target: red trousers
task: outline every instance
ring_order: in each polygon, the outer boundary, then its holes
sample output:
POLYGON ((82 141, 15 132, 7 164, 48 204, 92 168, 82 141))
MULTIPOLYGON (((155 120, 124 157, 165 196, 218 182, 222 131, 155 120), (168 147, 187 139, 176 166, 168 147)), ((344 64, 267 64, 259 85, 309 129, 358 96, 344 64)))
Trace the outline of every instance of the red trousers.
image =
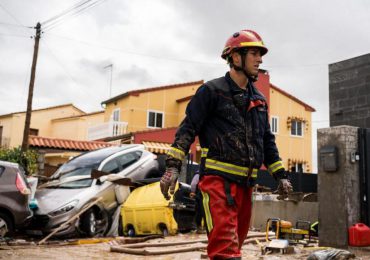
POLYGON ((252 188, 244 187, 230 182, 230 194, 234 201, 234 205, 229 205, 225 190, 225 179, 219 176, 211 175, 206 175, 201 178, 198 186, 202 194, 203 203, 208 239, 208 244, 207 251, 210 259, 225 259, 235 257, 241 257, 241 253, 240 250, 248 232, 251 215, 252 203, 252 188))

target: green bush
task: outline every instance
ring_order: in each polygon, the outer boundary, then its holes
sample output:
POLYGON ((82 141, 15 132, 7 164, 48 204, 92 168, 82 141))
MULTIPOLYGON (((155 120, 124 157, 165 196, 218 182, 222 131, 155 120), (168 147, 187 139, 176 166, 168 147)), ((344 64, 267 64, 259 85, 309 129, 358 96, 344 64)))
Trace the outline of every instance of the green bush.
POLYGON ((38 155, 36 151, 28 149, 26 152, 22 153, 21 149, 22 148, 19 147, 15 148, 1 148, 0 151, 0 160, 18 163, 19 164, 25 169, 27 175, 30 175, 37 172, 37 161, 38 155))

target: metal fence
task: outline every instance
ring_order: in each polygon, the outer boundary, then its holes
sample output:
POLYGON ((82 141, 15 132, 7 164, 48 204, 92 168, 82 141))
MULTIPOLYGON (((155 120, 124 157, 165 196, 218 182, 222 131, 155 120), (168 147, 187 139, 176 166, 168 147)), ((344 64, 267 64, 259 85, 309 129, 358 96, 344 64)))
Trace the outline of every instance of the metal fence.
MULTIPOLYGON (((289 175, 291 182, 293 186, 293 190, 296 192, 312 193, 316 193, 317 191, 317 174, 313 173, 304 173, 290 172, 289 175)), ((257 182, 257 184, 271 188, 272 190, 276 190, 278 184, 274 179, 268 172, 269 171, 262 171, 261 169, 258 173, 257 182)))
MULTIPOLYGON (((290 172, 289 175, 293 188, 294 192, 315 193, 317 192, 317 173, 306 173, 290 172)), ((269 171, 261 170, 258 173, 258 175, 256 183, 262 186, 268 187, 272 190, 276 190, 278 183, 274 179, 268 172, 269 171)), ((190 183, 193 175, 198 169, 199 165, 188 164, 186 180, 187 183, 190 183)))

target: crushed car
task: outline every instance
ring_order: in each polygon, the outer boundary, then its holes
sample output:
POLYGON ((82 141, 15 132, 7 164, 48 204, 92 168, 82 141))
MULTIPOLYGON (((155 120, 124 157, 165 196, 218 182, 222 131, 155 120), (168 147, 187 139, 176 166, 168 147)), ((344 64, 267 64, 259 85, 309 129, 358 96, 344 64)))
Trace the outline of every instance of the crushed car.
POLYGON ((158 163, 154 154, 145 150, 143 145, 134 144, 132 145, 124 145, 104 148, 86 153, 74 158, 63 165, 52 175, 50 181, 38 187, 35 196, 37 203, 37 207, 28 233, 38 235, 50 233, 67 221, 79 212, 89 203, 98 198, 102 198, 98 203, 85 212, 77 219, 55 234, 57 236, 73 236, 77 235, 90 237, 99 236, 104 236, 109 231, 113 220, 112 216, 121 203, 126 199, 130 192, 128 187, 117 185, 104 176, 97 178, 92 178, 91 174, 95 171, 112 174, 118 177, 124 177, 136 180, 158 177, 160 173, 158 169, 158 163))

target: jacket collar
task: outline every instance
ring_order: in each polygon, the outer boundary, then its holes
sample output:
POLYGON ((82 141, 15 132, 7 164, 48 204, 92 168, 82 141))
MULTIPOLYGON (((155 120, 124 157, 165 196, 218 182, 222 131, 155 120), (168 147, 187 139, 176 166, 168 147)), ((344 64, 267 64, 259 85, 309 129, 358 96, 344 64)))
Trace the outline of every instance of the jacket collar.
MULTIPOLYGON (((266 99, 262 93, 261 94, 250 80, 248 82, 247 88, 249 91, 251 101, 252 100, 261 100, 266 101, 266 99)), ((229 86, 232 93, 245 92, 247 91, 239 87, 236 83, 231 77, 229 72, 228 71, 225 75, 225 78, 229 86)))

